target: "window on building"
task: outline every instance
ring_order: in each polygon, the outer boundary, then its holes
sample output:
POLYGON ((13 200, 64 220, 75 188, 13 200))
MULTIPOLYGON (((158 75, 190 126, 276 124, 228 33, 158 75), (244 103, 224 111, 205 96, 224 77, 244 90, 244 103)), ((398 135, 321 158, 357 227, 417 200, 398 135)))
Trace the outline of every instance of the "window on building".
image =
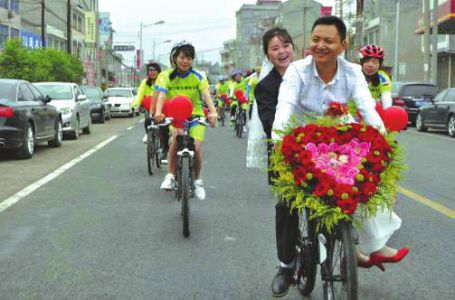
POLYGON ((77 15, 74 13, 73 12, 72 19, 72 25, 71 27, 76 30, 77 30, 77 15))
POLYGON ((7 9, 9 8, 8 5, 9 0, 0 0, 0 7, 7 9))
POLYGON ((9 29, 8 26, 7 26, 0 24, 0 48, 3 48, 4 43, 8 38, 9 37, 8 30, 9 29))
POLYGON ((11 8, 15 13, 19 13, 19 0, 11 0, 11 8))
POLYGON ((84 32, 83 29, 83 20, 82 16, 79 15, 78 18, 78 31, 80 32, 84 32))
POLYGON ((15 28, 11 28, 10 31, 10 37, 12 38, 16 38, 16 39, 20 37, 19 34, 19 30, 15 28))

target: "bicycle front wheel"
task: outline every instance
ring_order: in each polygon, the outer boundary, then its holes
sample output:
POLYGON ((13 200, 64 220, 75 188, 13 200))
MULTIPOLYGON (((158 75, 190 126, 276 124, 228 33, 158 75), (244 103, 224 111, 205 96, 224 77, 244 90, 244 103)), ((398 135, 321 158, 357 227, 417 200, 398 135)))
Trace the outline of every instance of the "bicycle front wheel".
POLYGON ((161 152, 157 149, 160 149, 160 142, 159 138, 156 133, 153 136, 153 143, 154 147, 153 158, 155 161, 156 168, 161 168, 160 153, 161 152))
POLYGON ((316 277, 318 259, 317 250, 317 244, 315 222, 310 219, 310 214, 308 209, 304 209, 300 214, 299 219, 299 239, 297 244, 298 248, 298 282, 297 282, 299 291, 305 296, 309 296, 314 289, 316 277))
POLYGON ((323 275, 324 299, 332 299, 336 300, 340 299, 353 300, 358 300, 358 280, 356 259, 352 234, 352 224, 341 222, 330 236, 327 247, 327 259, 322 265, 324 270, 323 275))
POLYGON ((153 168, 153 158, 153 143, 150 132, 147 132, 147 149, 146 153, 147 157, 147 166, 149 175, 153 175, 152 166, 153 168))
POLYGON ((180 173, 181 179, 181 209, 183 225, 183 233, 184 237, 188 237, 190 234, 189 228, 190 208, 189 202, 191 194, 190 160, 190 157, 183 157, 181 163, 181 175, 180 173))

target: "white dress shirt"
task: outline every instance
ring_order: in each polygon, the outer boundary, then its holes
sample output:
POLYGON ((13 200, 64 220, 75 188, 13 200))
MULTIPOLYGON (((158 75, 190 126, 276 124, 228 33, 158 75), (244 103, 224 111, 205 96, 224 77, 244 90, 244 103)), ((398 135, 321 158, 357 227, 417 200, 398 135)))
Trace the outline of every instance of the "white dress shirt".
MULTIPOLYGON (((331 82, 326 84, 319 76, 312 55, 304 59, 296 61, 290 64, 283 78, 280 88, 277 107, 273 126, 273 130, 283 129, 289 121, 292 115, 298 116, 307 113, 321 115, 326 111, 330 102, 335 101, 343 104, 348 102, 352 99, 355 103, 362 117, 366 123, 384 131, 384 124, 375 109, 375 101, 372 97, 364 76, 361 70, 361 66, 347 61, 340 57, 337 58, 338 65, 336 74, 331 82)), ((279 139, 278 135, 272 131, 272 139, 279 139)))

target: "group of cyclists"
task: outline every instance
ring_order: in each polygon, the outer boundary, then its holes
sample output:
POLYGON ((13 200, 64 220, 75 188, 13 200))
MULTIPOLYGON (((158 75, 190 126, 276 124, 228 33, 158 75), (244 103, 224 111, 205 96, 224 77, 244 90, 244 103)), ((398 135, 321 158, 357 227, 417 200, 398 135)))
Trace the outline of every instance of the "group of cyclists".
MULTIPOLYGON (((368 45, 360 49, 360 65, 349 62, 339 56, 346 50, 346 28, 342 20, 333 16, 319 18, 313 25, 310 43, 310 55, 303 59, 294 61, 295 46, 289 33, 284 28, 274 28, 266 32, 263 37, 264 54, 272 68, 265 74, 261 74, 262 69, 255 67, 249 72, 234 71, 229 77, 223 75, 219 77, 215 89, 215 104, 212 99, 206 74, 194 68, 195 51, 194 46, 185 41, 175 45, 170 52, 171 67, 163 72, 158 64, 150 62, 147 66, 148 76, 142 82, 139 89, 139 96, 135 105, 140 105, 145 96, 151 96, 153 100, 148 111, 149 115, 146 119, 146 126, 152 122, 162 122, 166 116, 163 112, 164 103, 177 96, 186 96, 193 104, 192 117, 204 116, 203 104, 207 107, 206 118, 211 125, 215 126, 223 105, 227 107, 233 122, 238 105, 251 114, 252 104, 256 101, 260 122, 272 148, 273 140, 279 138, 274 131, 283 128, 290 120, 290 116, 304 110, 323 115, 329 100, 344 103, 353 100, 364 121, 384 132, 384 125, 375 109, 375 102, 381 103, 384 109, 392 105, 391 92, 391 78, 381 69, 384 61, 384 51, 379 45, 368 45)), ((383 263, 399 262, 409 252, 407 248, 397 250, 386 246, 387 239, 401 226, 401 219, 393 213, 388 218, 363 220, 363 229, 360 233, 360 245, 357 257, 358 267, 369 268, 374 265, 384 270, 383 263)), ((295 265, 295 246, 298 229, 297 211, 291 211, 287 203, 279 201, 276 207, 276 238, 278 257, 280 264, 279 269, 272 282, 272 295, 277 296, 284 296, 292 282, 292 276, 295 265)), ((168 171, 161 185, 161 190, 173 190, 175 183, 175 169, 176 149, 175 142, 178 130, 171 126, 170 131, 163 130, 160 134, 163 147, 163 158, 168 152, 168 171)), ((190 136, 194 139, 195 149, 195 196, 199 199, 204 200, 206 195, 201 176, 202 162, 201 145, 205 138, 205 127, 199 124, 189 130, 190 136)), ((274 176, 269 173, 269 178, 274 176)))

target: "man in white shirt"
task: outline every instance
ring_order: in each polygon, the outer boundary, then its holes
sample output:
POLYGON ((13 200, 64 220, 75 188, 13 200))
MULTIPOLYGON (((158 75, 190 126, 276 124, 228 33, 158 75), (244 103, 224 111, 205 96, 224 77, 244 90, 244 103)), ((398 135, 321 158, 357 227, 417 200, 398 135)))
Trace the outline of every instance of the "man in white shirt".
MULTIPOLYGON (((280 88, 277 107, 272 130, 282 129, 288 124, 292 115, 298 116, 304 114, 323 115, 331 101, 346 103, 353 99, 364 121, 384 132, 384 124, 375 109, 375 102, 370 93, 367 83, 359 65, 348 62, 339 56, 346 48, 346 27, 342 20, 333 16, 320 18, 313 23, 310 47, 310 57, 291 63, 284 76, 280 88)), ((295 268, 295 245, 298 233, 298 214, 294 211, 290 213, 287 204, 280 201, 276 206, 276 237, 278 257, 280 261, 280 267, 272 282, 272 294, 277 297, 285 295, 292 280, 293 269, 295 268)), ((372 252, 384 247, 390 233, 385 241, 381 241, 373 247, 372 252)), ((391 225, 391 233, 400 227, 401 219, 391 225)), ((272 139, 279 139, 278 135, 273 131, 272 139)), ((388 254, 393 255, 395 249, 387 248, 393 251, 388 254)))

